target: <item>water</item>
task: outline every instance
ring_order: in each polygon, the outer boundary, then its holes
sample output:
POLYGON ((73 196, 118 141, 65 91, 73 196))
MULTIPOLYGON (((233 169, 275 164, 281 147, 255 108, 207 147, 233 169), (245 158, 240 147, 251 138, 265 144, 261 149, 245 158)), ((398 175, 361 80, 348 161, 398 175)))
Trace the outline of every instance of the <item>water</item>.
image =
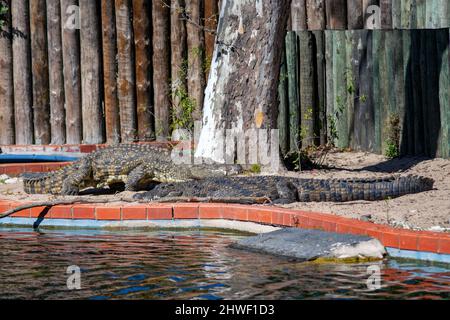
POLYGON ((389 259, 383 262, 350 265, 340 264, 321 265, 287 261, 289 260, 228 248, 228 244, 247 235, 223 231, 150 231, 140 232, 122 231, 118 232, 94 231, 61 231, 31 232, 27 229, 12 229, 0 228, 0 299, 182 299, 424 299, 450 299, 450 266, 389 259), (72 265, 81 267, 81 290, 68 290, 67 285, 67 268, 72 265), (372 265, 380 266, 381 272, 381 289, 370 291, 367 285, 367 268, 372 265))

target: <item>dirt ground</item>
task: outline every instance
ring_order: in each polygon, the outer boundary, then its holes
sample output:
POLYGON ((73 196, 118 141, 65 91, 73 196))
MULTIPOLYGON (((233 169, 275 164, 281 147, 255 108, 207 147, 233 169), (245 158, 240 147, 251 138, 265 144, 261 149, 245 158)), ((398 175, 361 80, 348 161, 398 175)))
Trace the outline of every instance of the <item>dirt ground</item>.
MULTIPOLYGON (((409 195, 394 199, 374 202, 361 201, 342 203, 295 203, 283 206, 285 207, 317 212, 330 213, 345 217, 354 218, 381 224, 386 224, 400 228, 450 232, 450 160, 439 159, 407 158, 389 160, 382 156, 368 153, 356 152, 335 152, 329 154, 324 163, 333 169, 308 171, 300 173, 287 173, 291 176, 325 178, 385 176, 391 173, 414 174, 430 177, 435 180, 434 190, 418 194, 409 195)), ((45 201, 55 197, 45 195, 28 195, 24 193, 20 179, 16 182, 12 181, 6 184, 0 178, 0 199, 35 201, 45 201)), ((132 194, 123 193, 123 194, 106 196, 113 200, 119 196, 128 198, 132 194)))

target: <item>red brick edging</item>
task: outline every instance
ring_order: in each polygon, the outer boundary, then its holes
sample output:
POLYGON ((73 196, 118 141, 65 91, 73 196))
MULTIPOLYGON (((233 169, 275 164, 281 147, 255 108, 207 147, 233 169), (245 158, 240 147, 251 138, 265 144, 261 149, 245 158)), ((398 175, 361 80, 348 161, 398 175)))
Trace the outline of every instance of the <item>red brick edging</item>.
MULTIPOLYGON (((72 219, 77 220, 86 219, 107 221, 140 220, 221 219, 251 222, 281 226, 294 227, 360 235, 367 235, 378 239, 387 247, 405 250, 422 251, 443 254, 450 254, 450 234, 437 232, 404 230, 337 216, 329 214, 310 212, 273 207, 220 204, 196 204, 192 203, 150 204, 125 204, 120 206, 83 204, 78 205, 56 206, 49 209, 45 217, 52 219, 72 219)), ((16 213, 11 217, 36 218, 46 209, 41 207, 26 210, 16 213)), ((0 200, 0 212, 25 204, 0 200)))

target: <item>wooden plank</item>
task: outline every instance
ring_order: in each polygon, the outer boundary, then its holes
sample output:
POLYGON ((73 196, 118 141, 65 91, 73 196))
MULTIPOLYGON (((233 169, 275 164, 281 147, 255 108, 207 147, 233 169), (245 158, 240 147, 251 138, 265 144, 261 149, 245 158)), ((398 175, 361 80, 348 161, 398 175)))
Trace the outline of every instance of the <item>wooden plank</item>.
POLYGON ((449 28, 450 26, 450 2, 447 0, 434 0, 437 2, 437 6, 439 9, 437 12, 437 27, 440 28, 449 28))
POLYGON ((32 61, 33 116, 34 124, 34 138, 36 144, 49 144, 51 139, 50 132, 49 80, 47 43, 46 24, 46 5, 45 0, 35 0, 29 2, 30 6, 31 57, 32 61))
POLYGON ((385 72, 385 63, 383 59, 385 44, 385 36, 387 32, 376 30, 373 33, 373 49, 371 58, 373 61, 373 88, 372 86, 374 101, 374 130, 375 134, 374 139, 374 151, 381 154, 383 150, 382 145, 382 132, 384 131, 384 127, 382 123, 383 108, 385 105, 385 99, 386 95, 384 93, 386 85, 387 84, 384 78, 385 72))
POLYGON ((400 138, 399 145, 401 150, 403 143, 403 137, 405 117, 405 80, 404 65, 408 61, 404 62, 403 51, 403 38, 404 30, 392 30, 393 43, 398 44, 393 46, 394 55, 393 59, 393 69, 394 81, 393 85, 395 97, 395 103, 397 111, 399 116, 400 126, 400 138))
POLYGON ((327 27, 329 29, 342 30, 347 28, 347 9, 346 0, 327 0, 326 5, 327 27))
POLYGON ((81 20, 80 21, 81 25, 80 34, 80 55, 81 67, 82 109, 83 137, 83 143, 95 144, 104 142, 104 130, 103 113, 101 101, 101 63, 100 50, 101 46, 99 16, 98 3, 90 0, 79 0, 81 20))
POLYGON ((278 96, 279 102, 278 107, 278 123, 279 137, 280 149, 282 156, 286 155, 289 151, 289 104, 287 82, 287 78, 286 53, 284 49, 282 57, 282 61, 280 70, 280 74, 278 90, 278 96))
POLYGON ((31 67, 30 62, 31 58, 30 45, 29 12, 29 1, 25 0, 15 0, 11 2, 12 28, 20 34, 13 37, 12 50, 13 48, 13 71, 14 93, 15 134, 16 137, 15 144, 33 144, 33 121, 32 104, 31 67))
POLYGON ((153 121, 152 116, 153 112, 152 93, 152 77, 151 68, 152 64, 151 59, 151 23, 152 19, 151 12, 151 0, 133 0, 133 28, 134 34, 135 56, 136 96, 137 130, 137 137, 139 141, 149 141, 155 139, 153 121))
POLYGON ((292 0, 291 3, 291 31, 296 31, 305 30, 308 28, 307 25, 307 17, 306 4, 306 0, 292 0))
POLYGON ((202 6, 202 0, 191 0, 186 2, 186 11, 190 19, 194 23, 187 23, 186 27, 187 29, 188 64, 188 71, 187 84, 189 96, 195 103, 195 109, 192 113, 192 117, 194 121, 198 121, 202 119, 202 115, 204 96, 204 92, 206 84, 204 65, 205 57, 205 41, 203 31, 197 26, 202 24, 201 18, 202 6))
POLYGON ((333 53, 334 33, 331 31, 327 30, 323 33, 325 33, 325 70, 326 106, 326 117, 327 143, 337 143, 334 141, 332 131, 334 123, 334 94, 333 71, 333 53))
POLYGON ((66 132, 65 124, 64 91, 63 61, 62 50, 61 21, 61 11, 60 1, 56 0, 47 0, 47 27, 48 49, 49 73, 50 108, 51 142, 51 144, 64 144, 66 140, 65 136, 66 132))
POLYGON ((289 114, 290 120, 290 132, 289 136, 290 140, 289 145, 290 152, 294 152, 298 151, 298 142, 300 119, 300 112, 298 92, 298 65, 297 61, 298 53, 297 40, 297 36, 296 32, 288 32, 286 38, 286 53, 288 81, 289 114))
POLYGON ((391 29, 393 28, 392 7, 392 0, 380 0, 381 18, 381 28, 384 29, 391 29))
POLYGON ((325 35, 324 31, 312 31, 315 45, 316 59, 315 63, 317 90, 317 101, 316 101, 318 108, 318 122, 317 126, 318 126, 320 145, 325 145, 327 140, 327 132, 326 109, 326 97, 325 56, 325 35))
POLYGON ((326 27, 325 3, 325 0, 306 0, 307 20, 308 30, 324 30, 326 27))
POLYGON ((334 109, 334 113, 336 120, 336 127, 338 134, 337 146, 340 148, 345 148, 349 146, 348 118, 347 101, 347 93, 346 68, 346 40, 345 42, 346 35, 345 31, 334 31, 333 54, 333 65, 334 109))
POLYGON ((80 50, 79 25, 78 4, 78 0, 61 0, 62 30, 63 56, 63 65, 65 101, 66 113, 66 142, 69 144, 79 144, 82 140, 81 98, 81 84, 80 61, 80 50))
POLYGON ((152 1, 153 33, 153 79, 154 99, 155 133, 158 140, 165 140, 169 137, 170 117, 169 85, 170 77, 170 9, 159 2, 152 1))
POLYGON ((410 29, 414 27, 412 23, 413 19, 413 4, 414 0, 401 0, 401 11, 401 27, 404 29, 410 29))
MULTIPOLYGON (((209 0, 204 2, 204 16, 205 34, 205 38, 206 58, 209 62, 212 59, 215 42, 215 34, 207 30, 217 30, 217 25, 219 14, 218 0, 209 0)), ((178 1, 172 0, 172 3, 178 1)))
POLYGON ((421 84, 420 88, 422 95, 422 99, 421 114, 423 123, 422 127, 421 138, 423 145, 423 154, 426 155, 430 154, 429 123, 429 115, 428 111, 429 107, 428 102, 428 92, 427 80, 428 82, 427 57, 426 48, 427 38, 426 40, 427 35, 426 30, 419 30, 420 40, 419 61, 419 65, 421 84))
POLYGON ((438 152, 438 156, 445 158, 450 158, 450 121, 450 57, 450 33, 448 29, 442 29, 437 31, 436 37, 437 51, 437 61, 439 76, 439 83, 438 87, 439 93, 440 119, 441 124, 440 137, 438 152))
POLYGON ((392 25, 394 29, 401 29, 402 27, 402 18, 401 11, 402 9, 401 4, 401 0, 395 0, 397 1, 392 1, 392 25))
POLYGON ((437 27, 436 14, 437 16, 436 10, 440 10, 439 9, 437 6, 437 1, 435 0, 427 0, 426 9, 426 28, 431 29, 435 28, 437 27))
POLYGON ((364 19, 363 4, 363 0, 347 0, 347 27, 352 30, 355 29, 360 29, 364 28, 364 19))
POLYGON ((403 74, 405 86, 404 88, 405 102, 405 119, 403 136, 404 136, 403 146, 402 153, 411 155, 415 155, 415 145, 423 142, 419 140, 423 135, 423 134, 418 137, 415 137, 414 115, 417 110, 413 109, 415 107, 413 98, 414 96, 414 80, 418 80, 412 78, 411 51, 411 31, 404 30, 402 31, 403 39, 403 74))
POLYGON ((415 0, 416 4, 416 16, 417 22, 416 20, 416 25, 418 29, 422 29, 426 27, 426 10, 427 2, 430 0, 415 0))
POLYGON ((106 142, 112 144, 120 143, 120 129, 119 106, 117 94, 117 63, 116 59, 117 55, 117 37, 115 17, 115 6, 114 1, 108 0, 101 0, 102 29, 103 74, 104 94, 105 121, 106 125, 106 142))
POLYGON ((347 123, 349 142, 349 146, 352 148, 357 148, 357 145, 355 144, 353 132, 355 123, 354 122, 354 110, 356 93, 358 89, 359 82, 358 80, 359 74, 357 71, 358 68, 355 60, 353 60, 353 50, 356 46, 354 42, 353 43, 354 38, 353 37, 354 31, 345 31, 345 58, 346 64, 344 73, 346 81, 346 91, 347 97, 346 101, 347 111, 347 123))
MULTIPOLYGON (((6 144, 4 145, 14 144, 15 139, 14 126, 14 99, 13 76, 12 38, 11 29, 11 20, 10 9, 5 15, 6 17, 3 28, 0 32, 0 128, 2 128, 2 134, 0 134, 0 144, 6 144)), ((4 3, 10 8, 10 0, 9 0, 4 3)))
POLYGON ((313 145, 317 145, 317 139, 318 135, 314 125, 317 121, 318 110, 316 100, 314 60, 314 53, 312 33, 309 31, 298 31, 299 39, 299 55, 300 59, 299 78, 299 90, 301 117, 300 135, 302 149, 313 145))

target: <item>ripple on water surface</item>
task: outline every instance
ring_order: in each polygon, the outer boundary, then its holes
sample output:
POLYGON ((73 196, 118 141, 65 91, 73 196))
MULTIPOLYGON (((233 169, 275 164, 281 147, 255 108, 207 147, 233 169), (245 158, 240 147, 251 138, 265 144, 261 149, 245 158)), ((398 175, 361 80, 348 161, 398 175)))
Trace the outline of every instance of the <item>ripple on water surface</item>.
POLYGON ((394 260, 376 263, 381 269, 381 289, 372 292, 367 286, 367 267, 373 264, 359 264, 351 265, 298 263, 275 257, 231 249, 228 244, 245 236, 238 233, 218 231, 159 231, 137 232, 69 231, 30 232, 26 230, 1 228, 0 233, 1 248, 0 253, 0 298, 53 299, 268 299, 426 299, 450 299, 450 267, 417 262, 394 260), (67 290, 67 268, 72 265, 80 266, 81 272, 81 290, 67 290))

